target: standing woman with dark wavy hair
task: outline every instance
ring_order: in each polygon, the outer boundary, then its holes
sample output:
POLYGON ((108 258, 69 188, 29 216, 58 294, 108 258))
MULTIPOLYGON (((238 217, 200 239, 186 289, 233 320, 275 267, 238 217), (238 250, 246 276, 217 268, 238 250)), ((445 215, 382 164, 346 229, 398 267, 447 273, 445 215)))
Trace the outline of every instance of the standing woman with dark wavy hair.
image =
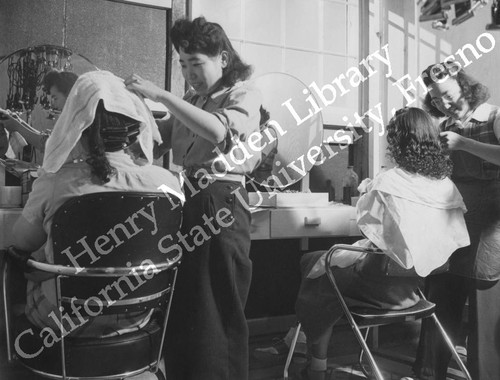
MULTIPOLYGON (((474 380, 500 380, 500 330, 500 167, 473 154, 481 154, 486 144, 492 146, 500 146, 500 108, 487 103, 489 93, 487 87, 470 77, 453 61, 429 66, 422 74, 428 90, 424 104, 432 116, 446 118, 441 124, 441 138, 444 147, 450 149, 453 166, 451 177, 462 195, 467 209, 465 218, 471 242, 470 246, 458 250, 451 258, 449 272, 429 277, 426 284, 429 300, 437 304, 436 314, 455 343, 458 339, 464 307, 468 297, 468 321, 467 364, 474 380), (468 148, 474 142, 481 143, 480 150, 468 148)), ((445 380, 451 354, 432 324, 424 321, 417 359, 414 368, 419 378, 445 380)))
POLYGON ((168 331, 166 349, 167 377, 176 380, 192 379, 245 380, 248 376, 248 329, 244 311, 251 280, 252 264, 249 257, 250 245, 250 215, 245 187, 245 175, 254 169, 260 158, 260 153, 242 157, 238 155, 250 135, 259 131, 261 94, 245 82, 251 74, 250 66, 243 63, 220 25, 209 22, 201 17, 192 21, 182 20, 176 21, 171 32, 173 44, 178 53, 183 76, 190 86, 190 91, 181 99, 134 74, 124 81, 128 88, 167 106, 171 114, 170 119, 159 125, 163 143, 156 152, 160 154, 172 149, 173 163, 183 167, 183 175, 187 182, 185 186, 186 199, 182 229, 185 254, 179 272, 168 331))

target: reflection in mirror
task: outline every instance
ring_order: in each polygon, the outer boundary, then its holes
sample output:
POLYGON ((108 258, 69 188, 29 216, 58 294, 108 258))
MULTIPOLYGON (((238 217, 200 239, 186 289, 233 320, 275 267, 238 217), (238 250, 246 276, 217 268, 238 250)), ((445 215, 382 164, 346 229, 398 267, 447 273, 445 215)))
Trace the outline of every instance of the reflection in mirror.
POLYGON ((297 182, 306 176, 315 163, 314 153, 321 150, 323 127, 321 112, 313 113, 314 107, 311 102, 316 102, 306 85, 296 78, 288 74, 282 73, 267 73, 252 80, 252 84, 261 91, 263 99, 260 122, 262 157, 260 165, 248 176, 256 183, 270 189, 283 189, 297 182))
MULTIPOLYGON (((52 70, 66 71, 73 72, 78 75, 98 69, 88 59, 81 55, 73 52, 69 49, 61 46, 51 45, 40 45, 36 46, 20 49, 4 57, 0 62, 0 108, 5 109, 12 116, 28 128, 32 128, 38 131, 46 131, 52 129, 59 113, 51 107, 51 101, 49 96, 44 90, 42 85, 45 74, 52 70)), ((32 149, 24 153, 22 159, 40 164, 42 159, 41 155, 32 149)))

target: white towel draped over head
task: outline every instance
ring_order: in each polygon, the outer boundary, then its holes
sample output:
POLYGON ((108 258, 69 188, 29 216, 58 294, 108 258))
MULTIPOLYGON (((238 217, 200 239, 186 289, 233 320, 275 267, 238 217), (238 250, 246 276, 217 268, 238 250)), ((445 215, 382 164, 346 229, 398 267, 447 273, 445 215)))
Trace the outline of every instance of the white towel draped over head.
POLYGON ((60 115, 47 142, 43 165, 43 169, 47 172, 57 172, 66 161, 72 150, 81 138, 82 132, 92 124, 99 101, 103 100, 104 106, 107 111, 122 114, 140 122, 140 133, 137 139, 149 164, 153 162, 153 151, 154 141, 161 143, 161 137, 152 114, 141 97, 127 89, 122 79, 107 71, 95 71, 83 74, 78 78, 71 91, 60 115))

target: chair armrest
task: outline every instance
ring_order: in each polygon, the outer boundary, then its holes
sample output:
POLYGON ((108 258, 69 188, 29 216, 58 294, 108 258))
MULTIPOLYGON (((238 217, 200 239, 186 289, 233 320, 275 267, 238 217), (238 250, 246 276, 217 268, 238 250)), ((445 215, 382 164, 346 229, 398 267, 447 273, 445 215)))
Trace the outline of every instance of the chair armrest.
POLYGON ((333 255, 335 251, 339 250, 343 250, 359 252, 371 253, 380 254, 384 252, 380 249, 376 247, 372 248, 373 247, 366 247, 356 246, 344 244, 336 244, 331 247, 327 253, 325 260, 325 269, 331 266, 330 262, 333 255))
POLYGON ((13 259, 14 266, 15 265, 24 272, 27 272, 31 270, 27 264, 31 254, 32 253, 27 251, 21 250, 13 246, 9 246, 6 250, 7 254, 13 259))
MULTIPOLYGON (((81 267, 77 268, 72 266, 66 266, 39 262, 33 259, 28 259, 26 265, 30 268, 57 275, 76 277, 114 277, 131 276, 144 273, 148 270, 152 270, 142 266, 128 267, 81 267)), ((167 270, 179 264, 182 257, 181 252, 171 260, 160 263, 154 263, 154 270, 159 272, 167 270)))
MULTIPOLYGON (((372 268, 373 272, 382 275, 393 277, 420 277, 416 272, 414 268, 406 269, 400 266, 393 260, 387 256, 382 256, 373 257, 365 261, 363 266, 359 268, 364 274, 370 274, 372 271, 364 270, 372 268)), ((362 252, 379 254, 383 254, 383 251, 377 247, 373 248, 369 247, 369 248, 342 244, 338 244, 331 247, 325 259, 325 269, 328 270, 331 266, 331 259, 335 251, 340 250, 344 250, 362 252)), ((449 266, 449 261, 432 271, 431 274, 447 273, 449 266)))

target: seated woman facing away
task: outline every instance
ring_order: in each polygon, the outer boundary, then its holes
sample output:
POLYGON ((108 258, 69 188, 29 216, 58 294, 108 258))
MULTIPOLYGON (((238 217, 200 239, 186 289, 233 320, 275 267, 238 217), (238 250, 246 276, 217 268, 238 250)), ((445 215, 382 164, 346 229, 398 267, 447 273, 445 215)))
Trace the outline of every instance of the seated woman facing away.
MULTIPOLYGON (((420 276, 426 276, 435 269, 443 265, 455 250, 470 243, 463 216, 466 210, 460 194, 448 176, 452 166, 448 157, 442 152, 439 141, 439 132, 425 111, 415 108, 405 108, 396 112, 387 127, 388 150, 396 166, 379 174, 374 180, 365 180, 360 186, 361 196, 357 204, 357 222, 361 232, 368 238, 357 242, 357 245, 378 247, 404 269, 414 269, 418 276, 389 277, 371 264, 374 254, 345 251, 337 251, 332 263, 334 276, 339 287, 351 305, 394 310, 409 308, 420 300, 415 292, 420 276)), ((344 314, 324 271, 324 251, 307 253, 301 260, 303 277, 296 305, 296 313, 303 326, 312 360, 303 375, 310 379, 325 379, 327 350, 334 325, 344 314)))
MULTIPOLYGON (((122 80, 108 72, 87 72, 77 80, 72 91, 47 143, 42 175, 35 181, 27 203, 13 230, 15 247, 25 251, 34 252, 32 256, 39 261, 53 263, 53 252, 51 238, 51 226, 54 214, 61 205, 71 198, 90 193, 116 191, 159 192, 158 187, 169 188, 172 194, 182 197, 180 185, 176 177, 166 169, 152 165, 152 151, 155 138, 160 140, 156 124, 149 110, 141 98, 126 89, 122 80), (146 158, 141 166, 135 163, 125 149, 136 140, 140 146, 146 158)), ((29 273, 25 314, 31 323, 40 328, 48 327, 58 331, 58 326, 50 316, 52 311, 56 312, 55 280, 36 272, 29 273)), ((109 336, 141 327, 149 321, 150 311, 131 314, 98 316, 73 332, 81 336, 109 336)))

